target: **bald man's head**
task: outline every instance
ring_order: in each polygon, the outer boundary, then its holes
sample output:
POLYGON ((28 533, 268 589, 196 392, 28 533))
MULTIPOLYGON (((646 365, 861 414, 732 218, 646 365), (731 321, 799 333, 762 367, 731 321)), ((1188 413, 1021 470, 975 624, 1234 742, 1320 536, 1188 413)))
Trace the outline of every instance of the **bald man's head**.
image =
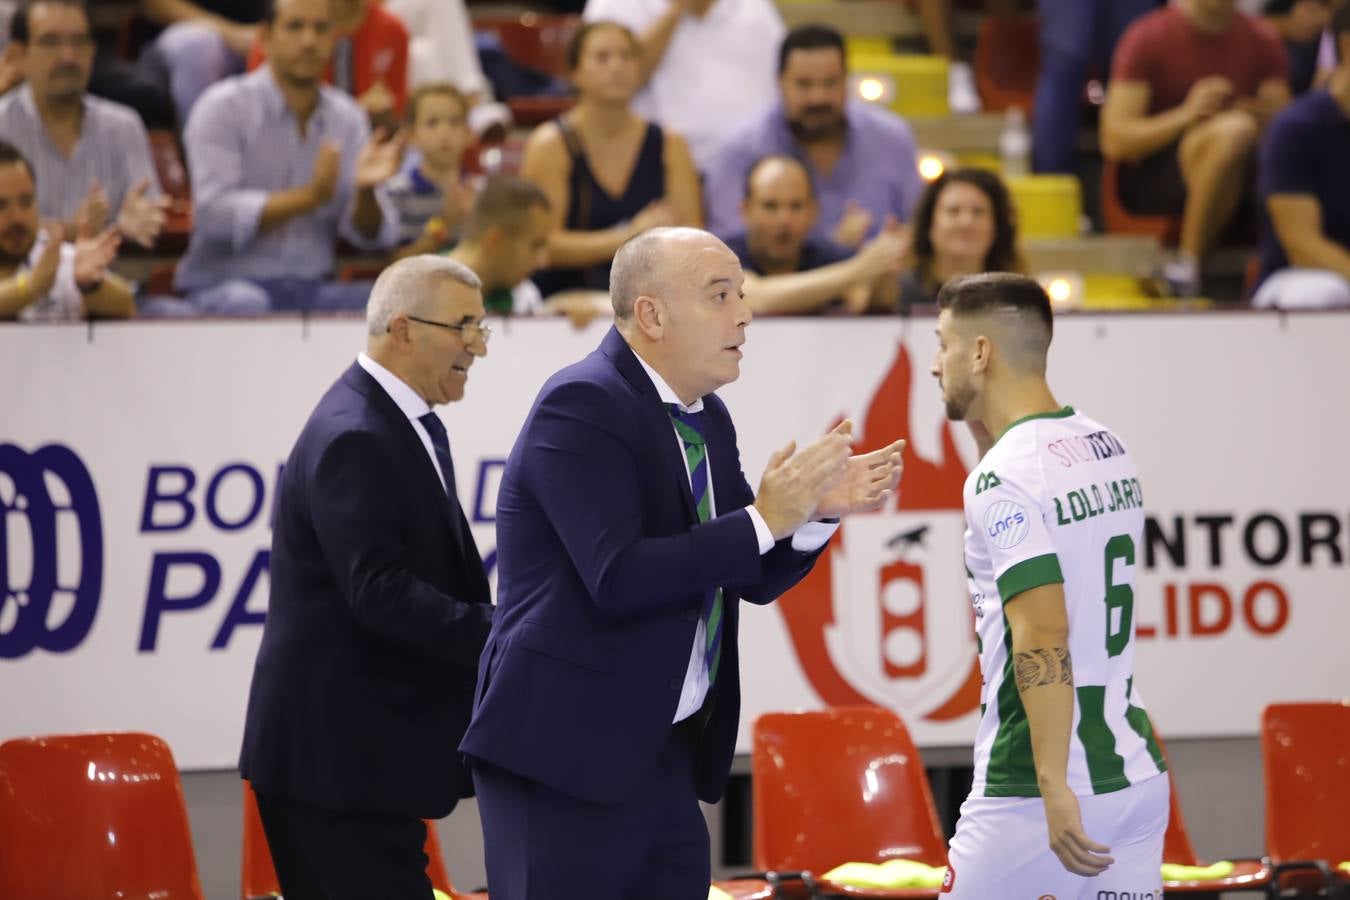
POLYGON ((746 190, 742 205, 742 217, 746 227, 746 238, 750 253, 759 271, 795 270, 803 247, 816 220, 817 208, 813 187, 809 173, 800 161, 790 156, 775 155, 765 157, 756 162, 747 175, 746 190))

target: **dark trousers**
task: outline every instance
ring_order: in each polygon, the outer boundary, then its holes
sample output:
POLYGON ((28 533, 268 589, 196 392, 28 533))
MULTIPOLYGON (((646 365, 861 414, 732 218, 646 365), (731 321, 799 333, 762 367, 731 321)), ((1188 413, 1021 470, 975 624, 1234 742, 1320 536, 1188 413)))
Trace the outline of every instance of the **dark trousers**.
POLYGON ((1041 66, 1034 103, 1033 132, 1033 158, 1035 171, 1042 173, 1074 173, 1077 160, 1076 142, 1083 111, 1083 89, 1091 63, 1098 63, 1104 81, 1116 43, 1131 21, 1159 5, 1157 0, 1037 0, 1040 29, 1041 66))
POLYGON ((706 900, 711 877, 709 835, 696 795, 690 737, 686 729, 675 728, 649 776, 631 798, 614 806, 585 802, 490 765, 474 762, 473 775, 484 832, 489 895, 494 900, 706 900))
POLYGON ((280 797, 258 793, 258 807, 283 895, 289 900, 432 900, 432 885, 425 871, 428 861, 423 849, 426 838, 426 826, 420 818, 334 812, 280 797))

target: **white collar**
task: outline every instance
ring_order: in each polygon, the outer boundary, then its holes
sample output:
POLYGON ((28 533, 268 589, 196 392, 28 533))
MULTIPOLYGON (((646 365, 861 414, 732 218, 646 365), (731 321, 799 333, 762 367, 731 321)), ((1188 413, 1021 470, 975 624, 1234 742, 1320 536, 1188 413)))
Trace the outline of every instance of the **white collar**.
POLYGON ((659 397, 664 404, 673 404, 679 407, 683 413, 700 413, 703 409, 703 399, 700 397, 691 404, 685 405, 660 374, 635 350, 630 348, 656 388, 659 397))
POLYGON ((422 416, 432 411, 430 405, 408 384, 392 372, 374 360, 367 353, 363 352, 356 357, 358 364, 371 375, 405 415, 412 420, 418 420, 422 416))

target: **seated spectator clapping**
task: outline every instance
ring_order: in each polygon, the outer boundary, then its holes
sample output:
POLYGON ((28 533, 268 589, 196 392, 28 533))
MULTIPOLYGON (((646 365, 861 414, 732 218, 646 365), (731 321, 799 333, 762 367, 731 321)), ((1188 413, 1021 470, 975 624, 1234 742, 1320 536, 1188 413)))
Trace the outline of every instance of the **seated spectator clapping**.
POLYGON ((34 173, 21 153, 11 145, 0 140, 0 319, 18 319, 24 321, 71 321, 89 316, 126 318, 133 315, 136 307, 130 286, 106 270, 118 250, 119 238, 114 228, 71 242, 64 241, 64 227, 54 223, 40 229, 34 173))
POLYGON ((176 284, 203 313, 254 315, 274 310, 363 309, 372 284, 330 282, 339 236, 361 249, 378 250, 394 246, 399 230, 397 212, 381 186, 399 170, 402 136, 371 135, 365 114, 349 95, 321 83, 334 40, 330 0, 277 0, 274 19, 262 25, 269 63, 252 73, 229 78, 208 90, 195 107, 184 136, 197 218, 189 247, 176 272, 176 284))
POLYGON ((21 152, 30 165, 39 187, 39 210, 42 218, 60 221, 68 234, 102 230, 112 215, 122 235, 146 247, 153 244, 164 224, 167 201, 162 195, 152 161, 147 133, 139 117, 130 108, 87 94, 95 48, 84 0, 31 0, 20 6, 11 23, 11 37, 27 81, 0 100, 0 134, 21 152))
POLYGON ((871 308, 893 310, 898 294, 898 276, 908 244, 908 231, 892 222, 856 252, 830 241, 809 236, 818 210, 809 175, 800 160, 785 156, 769 156, 754 164, 747 179, 742 207, 745 231, 726 240, 727 246, 738 255, 746 276, 745 289, 747 301, 755 314, 802 314, 829 311, 861 313, 871 308))
POLYGON ((637 233, 659 225, 700 225, 702 221, 697 176, 685 140, 635 115, 629 108, 639 80, 639 47, 630 30, 613 22, 589 22, 577 29, 567 49, 567 69, 578 96, 577 106, 554 121, 540 126, 529 136, 520 174, 541 187, 549 198, 552 225, 549 242, 550 268, 534 279, 546 296, 567 289, 608 290, 610 261, 621 244, 637 233))
POLYGON ((945 172, 928 185, 915 211, 910 255, 901 282, 900 313, 907 314, 915 305, 933 305, 943 284, 956 277, 992 271, 1026 272, 1026 266, 1018 249, 1013 205, 1006 187, 997 175, 981 169, 958 169, 945 172))
POLYGON ((1339 63, 1324 89, 1315 89, 1293 103, 1274 119, 1262 150, 1258 188, 1265 210, 1261 239, 1261 282, 1252 300, 1255 306, 1284 308, 1350 306, 1350 5, 1342 5, 1333 18, 1332 31, 1339 45, 1339 63))

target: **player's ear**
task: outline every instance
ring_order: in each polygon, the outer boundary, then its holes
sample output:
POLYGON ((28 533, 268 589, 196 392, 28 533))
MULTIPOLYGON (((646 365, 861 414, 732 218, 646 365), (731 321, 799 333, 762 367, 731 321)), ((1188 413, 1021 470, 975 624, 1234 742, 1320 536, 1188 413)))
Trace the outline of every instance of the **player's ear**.
POLYGON ((977 335, 972 343, 972 354, 971 361, 973 374, 983 374, 987 371, 992 351, 992 342, 984 335, 977 335))

